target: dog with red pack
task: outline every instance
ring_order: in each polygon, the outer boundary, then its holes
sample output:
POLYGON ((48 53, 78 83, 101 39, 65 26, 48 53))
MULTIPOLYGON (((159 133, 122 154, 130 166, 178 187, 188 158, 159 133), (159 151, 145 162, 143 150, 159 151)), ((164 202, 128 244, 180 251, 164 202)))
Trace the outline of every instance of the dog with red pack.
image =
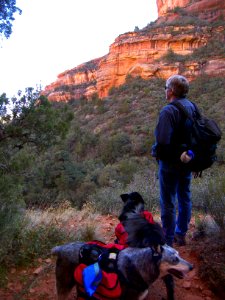
POLYGON ((165 244, 165 237, 162 227, 158 223, 154 221, 151 213, 146 213, 144 209, 144 201, 138 192, 120 195, 125 204, 119 217, 122 225, 118 225, 115 231, 117 238, 117 243, 107 244, 97 241, 83 242, 79 241, 63 245, 57 246, 52 249, 52 254, 57 257, 55 270, 57 293, 58 300, 67 300, 72 290, 75 286, 77 291, 76 296, 77 300, 142 300, 147 298, 150 291, 151 284, 158 278, 162 278, 166 286, 168 300, 174 300, 174 287, 173 276, 182 279, 193 267, 190 263, 181 258, 175 249, 165 244))
POLYGON ((122 245, 127 246, 128 234, 124 227, 123 223, 127 218, 127 214, 132 212, 136 213, 140 213, 150 224, 154 224, 155 223, 152 215, 149 211, 144 209, 144 200, 141 195, 137 192, 133 192, 129 193, 121 194, 120 196, 124 204, 123 208, 118 218, 120 222, 116 227, 115 230, 115 234, 116 238, 115 243, 122 245))

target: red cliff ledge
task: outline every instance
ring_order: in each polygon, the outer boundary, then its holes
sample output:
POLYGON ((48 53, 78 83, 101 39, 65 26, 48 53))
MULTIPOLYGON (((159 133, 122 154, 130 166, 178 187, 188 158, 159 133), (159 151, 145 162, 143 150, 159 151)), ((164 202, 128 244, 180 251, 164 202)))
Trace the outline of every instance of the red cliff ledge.
POLYGON ((106 97, 111 87, 123 84, 127 75, 140 76, 145 79, 156 77, 166 78, 171 75, 176 73, 180 73, 186 76, 191 80, 202 74, 213 75, 225 75, 225 54, 215 55, 211 53, 210 58, 193 60, 192 59, 169 62, 162 58, 170 52, 172 52, 180 57, 190 56, 196 49, 211 43, 213 39, 224 40, 225 26, 223 20, 225 13, 225 0, 157 0, 159 18, 155 22, 148 25, 141 30, 120 35, 110 47, 108 54, 104 56, 82 64, 72 69, 59 74, 57 80, 53 83, 47 86, 43 92, 47 96, 50 101, 68 101, 72 99, 78 99, 83 96, 90 98, 94 93, 98 93, 100 98, 106 97))

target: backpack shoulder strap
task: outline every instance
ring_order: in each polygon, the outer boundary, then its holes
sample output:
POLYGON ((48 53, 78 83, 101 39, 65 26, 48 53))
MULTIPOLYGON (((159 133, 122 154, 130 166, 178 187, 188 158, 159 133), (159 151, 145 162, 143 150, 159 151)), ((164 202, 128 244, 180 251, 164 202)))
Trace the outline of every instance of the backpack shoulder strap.
MULTIPOLYGON (((193 122, 194 122, 194 118, 192 116, 179 101, 175 102, 171 102, 170 104, 178 108, 183 114, 184 115, 188 118, 193 122)), ((195 113, 196 112, 198 117, 202 116, 201 115, 201 114, 196 104, 195 103, 190 101, 193 105, 195 109, 195 113)))
POLYGON ((192 120, 193 120, 192 117, 187 111, 184 107, 180 102, 171 102, 170 104, 176 107, 176 109, 177 107, 179 111, 183 113, 182 114, 186 116, 188 118, 192 120))
POLYGON ((193 105, 195 109, 196 114, 197 112, 197 116, 199 119, 202 115, 202 114, 199 109, 197 105, 195 105, 197 104, 189 100, 193 105))

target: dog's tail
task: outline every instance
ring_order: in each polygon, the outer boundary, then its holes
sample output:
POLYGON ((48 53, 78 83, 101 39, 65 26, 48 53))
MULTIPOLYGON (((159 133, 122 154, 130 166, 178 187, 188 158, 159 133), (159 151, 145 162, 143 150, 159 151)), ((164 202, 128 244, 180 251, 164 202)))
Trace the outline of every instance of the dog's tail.
POLYGON ((77 261, 79 258, 80 249, 84 244, 84 242, 74 242, 70 243, 54 247, 51 251, 51 254, 63 259, 69 260, 71 262, 77 263, 77 261))
POLYGON ((165 243, 165 238, 164 233, 162 228, 158 223, 154 222, 154 224, 150 223, 139 213, 129 213, 127 214, 127 218, 123 223, 123 224, 128 234, 128 239, 127 244, 131 247, 137 247, 141 248, 154 246, 157 245, 164 245, 165 243))

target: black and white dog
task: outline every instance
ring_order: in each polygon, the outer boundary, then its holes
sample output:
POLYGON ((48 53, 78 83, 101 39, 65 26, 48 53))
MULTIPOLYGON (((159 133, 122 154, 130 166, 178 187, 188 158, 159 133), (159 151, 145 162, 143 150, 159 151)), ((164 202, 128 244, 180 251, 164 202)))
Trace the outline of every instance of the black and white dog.
MULTIPOLYGON (((128 234, 128 246, 119 252, 117 256, 117 269, 119 274, 124 279, 121 281, 122 291, 121 299, 126 300, 130 300, 145 299, 148 294, 149 288, 154 281, 159 277, 163 277, 166 283, 168 299, 170 300, 174 299, 173 286, 171 279, 171 274, 179 278, 183 278, 193 267, 190 263, 181 258, 176 250, 164 244, 162 228, 157 223, 151 224, 139 213, 132 212, 126 214, 126 219, 123 224, 128 234), (152 233, 154 230, 154 236, 152 233)), ((82 242, 75 242, 55 247, 52 250, 52 254, 57 256, 56 265, 56 283, 58 299, 60 300, 67 299, 72 289, 76 284, 74 277, 74 269, 80 264, 80 250, 86 244, 82 242)))
MULTIPOLYGON (((141 195, 137 192, 132 192, 130 193, 121 194, 120 196, 123 202, 123 207, 121 213, 120 213, 118 218, 120 222, 117 225, 115 229, 115 234, 116 238, 115 242, 121 245, 127 245, 128 235, 128 234, 124 226, 124 222, 125 222, 127 218, 129 213, 135 213, 140 214, 151 224, 155 224, 151 226, 147 226, 149 231, 149 227, 151 227, 152 238, 155 242, 160 244, 164 244, 165 242, 164 234, 163 234, 161 229, 158 228, 159 224, 158 226, 154 221, 153 216, 149 211, 145 210, 144 205, 144 200, 141 195), (155 236, 155 232, 156 230, 156 234, 155 236), (161 241, 159 241, 160 238, 161 241)), ((132 243, 132 238, 130 238, 130 243, 132 243)), ((139 219, 138 226, 140 226, 140 221, 139 219)), ((137 243, 134 247, 138 247, 137 243)), ((142 234, 143 230, 139 233, 142 234)), ((132 232, 129 233, 132 234, 132 232)))

